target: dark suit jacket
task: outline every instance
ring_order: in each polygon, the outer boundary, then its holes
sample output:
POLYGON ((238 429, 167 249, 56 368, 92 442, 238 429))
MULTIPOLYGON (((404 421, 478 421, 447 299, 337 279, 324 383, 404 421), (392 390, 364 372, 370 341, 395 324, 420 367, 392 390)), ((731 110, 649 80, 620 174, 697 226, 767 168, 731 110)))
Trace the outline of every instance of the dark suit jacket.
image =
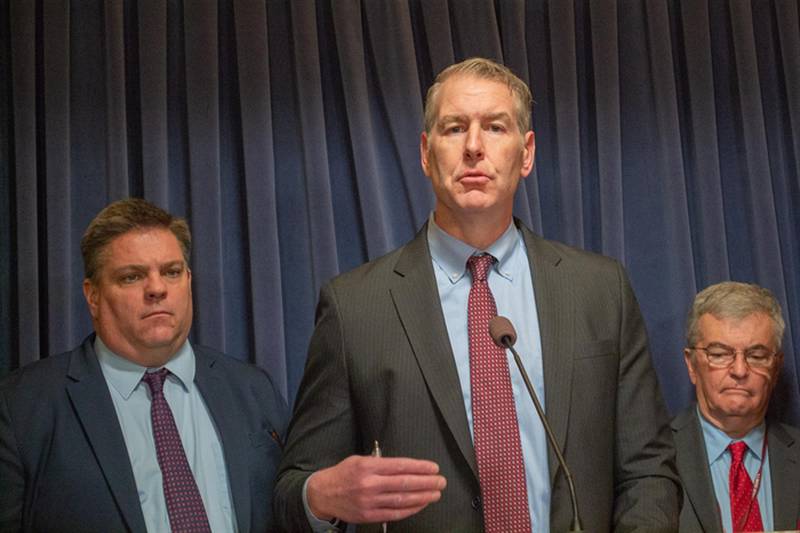
MULTIPOLYGON (((145 524, 126 447, 109 391, 93 348, 94 334, 73 351, 50 357, 20 369, 0 382, 0 531, 145 532, 145 524)), ((196 359, 195 380, 218 431, 224 452, 238 529, 243 532, 269 530, 272 519, 270 503, 280 450, 270 432, 282 435, 286 418, 285 405, 265 372, 200 346, 193 346, 196 359)))
MULTIPOLYGON (((300 387, 275 494, 276 516, 282 527, 293 532, 307 528, 301 497, 302 484, 313 471, 335 464, 350 454, 368 454, 375 439, 380 441, 385 455, 424 458, 437 462, 448 483, 441 500, 397 526, 401 531, 481 531, 483 527, 476 462, 459 381, 440 304, 424 227, 413 241, 390 254, 335 279, 322 289, 304 377, 300 387)), ((542 239, 522 228, 532 269, 541 334, 547 414, 574 476, 584 525, 589 531, 631 530, 640 525, 649 530, 676 530, 680 497, 668 420, 648 350, 644 324, 625 273, 616 261, 542 239)), ((552 487, 551 530, 567 530, 572 513, 566 482, 551 451, 549 465, 552 487)))
MULTIPOLYGON (((683 484, 685 496, 680 516, 680 532, 722 532, 722 523, 713 486, 702 430, 694 404, 674 418, 671 424, 676 447, 678 471, 683 484)), ((768 424, 768 450, 773 500, 774 530, 795 530, 800 524, 800 431, 793 427, 773 422, 768 424)))

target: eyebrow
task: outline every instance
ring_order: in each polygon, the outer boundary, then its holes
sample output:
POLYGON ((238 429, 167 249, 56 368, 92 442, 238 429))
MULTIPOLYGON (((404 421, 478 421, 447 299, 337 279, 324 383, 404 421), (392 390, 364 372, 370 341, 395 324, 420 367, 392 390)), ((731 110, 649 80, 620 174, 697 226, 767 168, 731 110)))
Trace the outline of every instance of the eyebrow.
MULTIPOLYGON (((126 264, 112 270, 111 273, 116 274, 122 273, 128 271, 146 271, 150 269, 147 265, 135 264, 126 264)), ((172 267, 178 265, 184 268, 186 267, 185 261, 181 259, 182 260, 177 260, 169 261, 165 263, 159 264, 159 270, 172 267)))
MULTIPOLYGON (((721 342, 713 341, 715 342, 709 342, 706 348, 711 347, 718 347, 733 350, 735 349, 731 346, 721 342)), ((758 343, 753 345, 748 346, 743 350, 745 351, 756 348, 760 348, 771 349, 770 347, 762 343, 758 343)))
MULTIPOLYGON (((447 115, 443 116, 437 121, 437 125, 441 126, 441 125, 452 122, 465 122, 469 121, 469 116, 465 114, 455 114, 451 115, 447 115)), ((498 120, 513 121, 513 119, 509 113, 505 112, 499 112, 495 113, 489 113, 481 118, 482 121, 493 121, 498 120)))

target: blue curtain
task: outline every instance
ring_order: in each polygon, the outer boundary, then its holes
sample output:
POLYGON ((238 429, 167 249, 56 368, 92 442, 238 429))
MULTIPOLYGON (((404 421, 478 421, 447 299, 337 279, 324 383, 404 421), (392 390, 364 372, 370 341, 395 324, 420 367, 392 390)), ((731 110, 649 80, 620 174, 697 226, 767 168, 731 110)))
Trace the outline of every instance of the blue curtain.
POLYGON ((797 344, 800 339, 800 178, 800 19, 797 2, 782 0, 701 1, 435 0, 190 0, 0 0, 0 373, 75 345, 92 329, 80 289, 82 269, 77 242, 89 221, 109 200, 139 195, 189 219, 196 240, 192 256, 196 315, 192 339, 269 369, 291 402, 302 372, 319 286, 333 276, 410 240, 434 205, 430 188, 420 169, 418 146, 424 93, 438 70, 475 54, 501 60, 532 85, 537 164, 516 197, 516 215, 544 236, 620 258, 628 267, 649 328, 653 357, 671 410, 687 405, 693 395, 682 360, 684 314, 697 290, 724 279, 756 282, 773 290, 783 304, 788 323, 785 367, 773 406, 784 419, 800 423, 797 344))

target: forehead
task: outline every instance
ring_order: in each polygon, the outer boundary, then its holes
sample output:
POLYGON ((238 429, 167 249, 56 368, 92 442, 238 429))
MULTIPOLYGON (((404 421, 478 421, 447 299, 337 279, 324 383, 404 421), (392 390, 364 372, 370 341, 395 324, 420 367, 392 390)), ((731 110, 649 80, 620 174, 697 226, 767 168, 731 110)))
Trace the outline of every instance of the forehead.
POLYGON ((702 314, 698 321, 698 330, 702 339, 707 342, 718 342, 728 344, 735 347, 739 345, 745 347, 757 344, 771 345, 773 341, 773 323, 769 316, 762 312, 756 312, 742 318, 724 317, 718 317, 709 313, 702 314))
POLYGON ((144 264, 156 262, 160 263, 183 259, 181 246, 174 234, 166 228, 145 228, 129 231, 115 238, 104 247, 103 254, 103 262, 108 266, 119 266, 127 264, 144 264))
POLYGON ((452 76, 443 82, 439 91, 437 115, 440 117, 453 114, 494 113, 504 113, 512 114, 514 103, 513 94, 508 85, 500 81, 462 74, 452 76))

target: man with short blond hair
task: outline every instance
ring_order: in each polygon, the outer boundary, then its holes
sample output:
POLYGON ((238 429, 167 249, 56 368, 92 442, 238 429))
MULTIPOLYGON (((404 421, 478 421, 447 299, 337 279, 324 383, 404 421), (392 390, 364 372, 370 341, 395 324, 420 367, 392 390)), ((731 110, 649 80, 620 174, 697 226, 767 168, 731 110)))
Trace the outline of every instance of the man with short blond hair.
POLYGON ((436 207, 417 237, 396 251, 330 281, 321 291, 316 324, 276 487, 276 516, 287 531, 343 529, 347 525, 383 523, 399 531, 518 532, 567 530, 572 515, 567 485, 512 359, 489 338, 488 321, 497 314, 507 316, 517 326, 517 346, 572 470, 584 525, 588 531, 675 531, 680 497, 667 418, 650 358, 644 324, 624 269, 616 261, 542 239, 512 217, 513 199, 519 183, 533 168, 535 145, 530 125, 531 96, 526 84, 505 67, 487 59, 473 58, 443 70, 428 93, 420 149, 421 165, 436 195, 436 207), (378 444, 384 457, 369 457, 378 444))
POLYGON ((704 289, 696 297, 687 318, 687 342, 684 357, 689 376, 695 388, 697 402, 675 418, 672 425, 677 451, 677 465, 686 493, 679 523, 681 532, 764 531, 797 529, 800 524, 800 434, 796 428, 766 419, 769 402, 783 364, 782 341, 785 325, 780 306, 770 291, 756 285, 734 282, 723 282, 704 289))
POLYGON ((190 267, 191 235, 186 222, 141 199, 131 198, 107 205, 91 222, 81 241, 85 275, 83 289, 95 331, 76 349, 29 364, 0 381, 0 531, 163 532, 264 531, 272 528, 271 497, 286 416, 284 403, 266 372, 188 341, 193 315, 190 267))

